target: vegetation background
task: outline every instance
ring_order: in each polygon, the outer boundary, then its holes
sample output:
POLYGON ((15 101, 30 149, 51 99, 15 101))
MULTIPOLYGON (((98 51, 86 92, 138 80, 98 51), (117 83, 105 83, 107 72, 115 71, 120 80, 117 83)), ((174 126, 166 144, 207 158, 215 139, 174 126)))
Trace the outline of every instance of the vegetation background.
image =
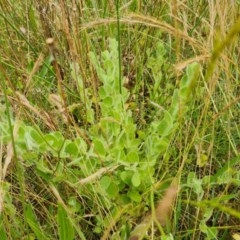
POLYGON ((240 146, 239 62, 240 52, 239 36, 240 28, 240 2, 236 0, 202 0, 198 1, 186 0, 138 0, 88 0, 84 1, 64 0, 27 0, 23 1, 1 0, 0 5, 0 153, 0 239, 132 239, 239 239, 240 219, 239 196, 240 176, 239 152, 240 146))

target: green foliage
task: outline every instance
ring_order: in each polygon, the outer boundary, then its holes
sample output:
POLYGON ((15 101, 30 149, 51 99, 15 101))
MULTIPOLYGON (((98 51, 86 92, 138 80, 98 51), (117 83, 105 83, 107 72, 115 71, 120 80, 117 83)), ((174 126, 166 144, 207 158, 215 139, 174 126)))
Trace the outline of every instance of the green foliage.
POLYGON ((68 215, 65 210, 61 203, 59 203, 58 206, 58 215, 57 217, 58 221, 59 239, 61 240, 74 239, 74 229, 70 222, 68 218, 68 215))
POLYGON ((0 79, 0 155, 2 159, 0 166, 0 239, 129 239, 136 229, 144 239, 231 239, 230 224, 239 225, 238 189, 240 184, 239 161, 239 143, 238 109, 239 91, 238 50, 235 46, 235 37, 239 32, 239 19, 222 40, 220 35, 213 38, 215 26, 219 26, 219 33, 225 33, 237 14, 230 3, 231 15, 227 14, 229 9, 215 4, 196 3, 187 0, 183 7, 162 0, 158 7, 150 1, 115 1, 116 6, 108 1, 83 1, 80 5, 56 1, 43 7, 42 3, 16 4, 11 0, 0 5, 1 40, 0 79), (154 222, 156 210, 154 203, 160 200, 173 177, 178 177, 181 186, 171 220, 164 227, 154 222), (47 96, 56 95, 61 99, 58 106, 51 102, 47 96), (45 46, 45 39, 54 35, 54 46, 45 46), (213 52, 207 67, 204 63, 213 44, 213 52), (137 225, 145 215, 150 216, 149 222, 137 225), (18 97, 25 94, 26 102, 18 97), (65 13, 73 13, 60 19, 65 13), (51 53, 46 57, 47 47, 51 53), (56 65, 62 77, 57 74, 56 65))
POLYGON ((166 67, 167 69, 166 58, 166 53, 167 55, 166 46, 162 41, 158 41, 156 44, 154 52, 151 52, 151 49, 147 49, 147 57, 148 55, 147 61, 147 65, 146 65, 151 71, 153 79, 153 85, 151 89, 151 99, 159 99, 160 101, 161 97, 160 95, 161 93, 161 85, 165 84, 164 83, 164 71, 166 67))
MULTIPOLYGON (((76 184, 77 179, 68 171, 77 172, 71 166, 85 165, 84 169, 76 174, 76 176, 88 177, 96 171, 100 165, 100 159, 103 161, 105 166, 122 166, 115 171, 114 176, 102 176, 99 182, 101 190, 104 194, 104 198, 114 199, 116 204, 120 204, 124 198, 126 203, 132 202, 139 203, 143 201, 143 194, 148 191, 150 186, 154 183, 154 167, 157 162, 166 151, 169 146, 171 136, 175 134, 176 126, 181 121, 180 112, 187 112, 190 97, 193 91, 200 69, 198 64, 194 63, 187 68, 187 74, 183 78, 180 85, 180 89, 175 91, 170 109, 164 112, 162 119, 154 119, 146 130, 145 139, 139 139, 136 134, 138 129, 134 121, 132 111, 125 106, 130 94, 128 90, 122 86, 122 93, 119 92, 119 81, 118 66, 116 63, 118 59, 118 43, 113 39, 109 39, 109 50, 104 52, 98 57, 92 53, 88 54, 102 84, 99 89, 99 103, 101 111, 101 115, 98 123, 93 125, 89 129, 89 133, 92 140, 92 146, 87 151, 87 143, 81 138, 77 138, 72 140, 64 138, 62 134, 58 131, 45 134, 40 129, 26 125, 22 123, 19 128, 16 138, 17 151, 19 156, 23 157, 29 166, 36 164, 37 174, 48 182, 60 183, 64 181, 72 185, 76 184), (39 154, 45 156, 50 154, 58 159, 57 165, 50 165, 42 158, 38 159, 39 154), (86 165, 93 157, 95 164, 90 168, 86 165), (64 166, 69 160, 67 159, 72 159, 68 166, 69 170, 64 170, 64 166)), ((58 220, 60 239, 66 239, 66 230, 70 231, 72 228, 67 218, 66 212, 62 206, 58 204, 58 220)), ((33 224, 35 219, 32 209, 29 204, 28 211, 28 223, 37 237, 43 234, 39 225, 33 224)), ((5 144, 9 141, 6 135, 8 131, 2 138, 5 144)))
MULTIPOLYGON (((79 137, 74 139, 66 139, 60 131, 45 133, 38 128, 21 123, 15 139, 18 155, 22 157, 28 166, 36 165, 37 174, 46 181, 50 183, 60 184, 64 182, 72 186, 77 183, 79 177, 86 178, 95 173, 103 162, 105 166, 118 166, 113 175, 100 176, 99 185, 93 185, 89 190, 94 195, 99 192, 100 201, 108 202, 114 200, 115 204, 141 203, 145 195, 157 179, 154 170, 170 146, 173 137, 191 105, 196 85, 201 69, 198 63, 191 64, 186 68, 186 73, 182 78, 179 89, 175 89, 169 109, 162 111, 161 118, 157 117, 149 123, 142 138, 137 138, 137 126, 134 122, 133 113, 126 104, 130 95, 128 90, 122 85, 122 93, 119 92, 119 83, 118 64, 114 64, 118 61, 118 43, 113 39, 109 39, 109 50, 104 52, 98 57, 92 52, 88 54, 102 84, 99 88, 100 117, 98 123, 89 127, 89 135, 93 143, 89 149, 85 140, 79 137), (57 159, 57 164, 49 164, 43 159, 50 154, 57 159), (81 168, 75 170, 75 166, 81 168), (67 164, 67 168, 63 167, 67 164)), ((157 99, 162 78, 160 74, 165 52, 161 41, 157 46, 156 57, 149 56, 148 67, 152 70, 154 81, 153 92, 153 98, 157 99), (155 65, 158 60, 160 65, 155 65)), ((59 239, 73 239, 75 230, 64 207, 59 203, 57 212, 59 239)), ((197 178, 195 172, 189 172, 185 187, 191 188, 196 195, 199 202, 204 198, 204 186, 207 176, 203 179, 197 178)), ((27 204, 27 223, 37 238, 49 239, 38 222, 31 204, 27 204)), ((216 229, 208 228, 206 223, 213 213, 213 208, 207 208, 200 223, 200 229, 210 240, 217 236, 216 229)), ((233 177, 229 178, 224 177, 224 169, 229 170, 229 165, 209 178, 212 184, 224 184, 232 182, 233 177), (220 176, 221 181, 217 180, 217 176, 220 176)), ((5 145, 10 141, 9 130, 3 116, 0 126, 2 130, 1 140, 5 145)), ((79 189, 82 194, 90 193, 79 189)), ((92 201, 94 212, 96 207, 92 201)), ((95 231, 100 233, 100 229, 95 231)))
POLYGON ((29 226, 32 230, 37 238, 40 239, 44 239, 42 240, 49 239, 45 234, 43 230, 42 230, 37 218, 36 217, 34 213, 34 211, 30 203, 29 205, 28 203, 27 207, 27 211, 26 209, 27 215, 27 222, 29 226))

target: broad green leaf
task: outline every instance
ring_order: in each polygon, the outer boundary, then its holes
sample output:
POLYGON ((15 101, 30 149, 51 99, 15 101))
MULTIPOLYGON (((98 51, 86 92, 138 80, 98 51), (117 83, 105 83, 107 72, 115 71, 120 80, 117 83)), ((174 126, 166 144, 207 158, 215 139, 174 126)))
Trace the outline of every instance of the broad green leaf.
POLYGON ((111 180, 111 181, 107 189, 106 190, 107 193, 110 198, 115 198, 118 194, 119 193, 119 189, 115 182, 111 180))
POLYGON ((51 181, 53 171, 49 169, 44 160, 45 159, 39 159, 39 160, 36 165, 37 169, 36 168, 38 175, 39 175, 47 181, 51 181))
POLYGON ((187 87, 183 87, 185 88, 181 88, 179 92, 181 101, 181 108, 183 108, 186 103, 189 98, 190 93, 191 95, 191 90, 187 87))
POLYGON ((122 204, 126 205, 124 204, 128 204, 131 203, 131 199, 126 195, 128 194, 122 194, 119 196, 119 200, 122 204))
POLYGON ((67 154, 72 157, 77 157, 79 153, 78 147, 77 146, 74 142, 66 141, 65 145, 61 152, 65 152, 67 154))
POLYGON ((44 239, 49 239, 45 234, 45 233, 41 227, 37 218, 36 217, 31 204, 27 204, 26 213, 26 219, 29 226, 34 233, 37 239, 46 240, 44 239))
POLYGON ((102 85, 99 89, 99 91, 98 91, 100 99, 105 99, 108 95, 104 87, 102 85))
POLYGON ((120 145, 118 149, 117 145, 114 149, 111 149, 110 156, 109 154, 106 158, 106 160, 111 161, 114 159, 117 162, 126 163, 126 155, 124 149, 120 148, 120 145))
POLYGON ((37 151, 38 149, 38 143, 36 142, 35 141, 32 137, 32 130, 33 132, 33 136, 38 134, 36 132, 32 127, 28 126, 26 126, 24 130, 24 139, 28 150, 31 151, 33 150, 37 151), (35 131, 35 135, 34 133, 35 131))
POLYGON ((51 148, 52 148, 56 151, 58 151, 62 148, 64 141, 63 135, 59 132, 50 132, 52 133, 46 134, 44 138, 47 143, 48 144, 49 144, 51 148))
POLYGON ((48 147, 46 141, 44 139, 43 133, 42 136, 40 130, 37 130, 33 128, 30 130, 30 134, 32 141, 33 139, 34 145, 34 149, 35 149, 40 152, 45 153, 47 151, 48 147))
POLYGON ((208 240, 213 240, 218 239, 217 237, 218 231, 216 227, 209 227, 203 222, 202 221, 199 225, 200 231, 206 234, 208 240))
POLYGON ((186 71, 186 75, 181 79, 180 86, 180 96, 182 100, 188 101, 190 96, 194 91, 195 89, 196 83, 200 75, 200 64, 196 62, 194 62, 187 67, 186 71))
POLYGON ((139 187, 141 183, 141 177, 139 173, 140 172, 134 172, 134 173, 131 179, 132 185, 135 187, 139 187))
POLYGON ((188 66, 186 71, 189 83, 189 87, 190 87, 192 91, 193 89, 191 88, 195 87, 196 82, 198 79, 200 75, 201 67, 199 63, 195 62, 194 62, 188 66))
POLYGON ((198 80, 200 73, 201 68, 199 63, 195 62, 187 66, 186 70, 186 74, 181 80, 180 84, 180 88, 184 88, 187 87, 192 91, 196 84, 197 79, 198 80))
POLYGON ((178 119, 178 114, 180 109, 179 108, 179 90, 177 89, 175 89, 172 97, 172 101, 171 106, 169 112, 173 119, 173 121, 176 121, 177 117, 178 119))
POLYGON ((132 184, 131 183, 132 170, 131 172, 129 171, 123 171, 120 173, 120 177, 123 182, 128 185, 132 184))
POLYGON ((67 179, 66 178, 66 177, 64 169, 64 164, 62 159, 57 160, 59 161, 56 165, 55 169, 54 170, 54 176, 53 174, 54 178, 53 176, 52 181, 56 183, 57 182, 59 183, 67 179))
POLYGON ((74 143, 78 146, 79 150, 83 153, 86 153, 87 151, 88 146, 86 142, 81 138, 76 138, 74 141, 74 143))
POLYGON ((38 76, 44 80, 46 76, 49 72, 49 69, 51 72, 50 68, 51 69, 52 56, 48 56, 50 57, 47 57, 43 64, 41 69, 38 75, 38 76))
POLYGON ((138 203, 142 201, 142 198, 139 192, 135 190, 130 190, 128 193, 128 197, 133 201, 138 203))
POLYGON ((134 151, 135 152, 132 151, 128 153, 126 159, 127 162, 131 163, 135 163, 139 162, 139 158, 138 153, 134 151))
POLYGON ((109 186, 111 182, 111 178, 108 176, 103 176, 100 180, 100 185, 102 188, 102 189, 106 190, 109 186))
MULTIPOLYGON (((152 135, 148 136, 145 142, 145 150, 147 154, 147 157, 158 158, 160 154, 164 153, 167 149, 169 145, 169 140, 166 138, 160 138, 159 136, 155 135, 152 135)), ((154 161, 154 159, 151 160, 154 161)))
POLYGON ((31 167, 29 166, 35 165, 38 160, 39 160, 39 156, 38 152, 34 151, 26 151, 23 149, 19 149, 18 152, 21 153, 22 158, 25 160, 26 166, 31 167))
POLYGON ((43 140, 43 136, 39 135, 41 134, 35 129, 33 127, 30 131, 30 135, 31 137, 36 143, 37 144, 39 145, 42 144, 43 140))
POLYGON ((95 139, 93 140, 94 148, 97 154, 104 156, 106 153, 105 148, 106 148, 100 139, 95 139))
POLYGON ((158 131, 160 136, 161 135, 163 137, 168 136, 171 132, 173 128, 173 120, 169 112, 165 110, 164 117, 160 122, 158 126, 158 131))
POLYGON ((204 215, 203 213, 203 219, 205 222, 209 220, 211 217, 213 213, 213 210, 215 209, 211 208, 207 208, 203 210, 204 215))
POLYGON ((75 238, 74 227, 73 227, 69 218, 68 214, 64 208, 61 203, 58 203, 58 212, 57 217, 58 227, 58 231, 59 239, 62 240, 74 240, 75 238))
POLYGON ((103 100, 103 105, 104 103, 105 107, 109 107, 109 108, 113 106, 113 101, 112 97, 108 96, 103 100))

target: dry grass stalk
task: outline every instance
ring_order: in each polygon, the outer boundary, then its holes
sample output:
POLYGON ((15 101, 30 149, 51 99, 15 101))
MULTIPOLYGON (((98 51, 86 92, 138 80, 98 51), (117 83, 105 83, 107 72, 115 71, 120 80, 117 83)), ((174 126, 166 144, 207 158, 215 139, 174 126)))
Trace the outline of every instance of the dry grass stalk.
POLYGON ((178 185, 176 180, 175 179, 166 191, 164 196, 163 197, 157 204, 155 212, 157 221, 162 225, 160 226, 164 226, 166 225, 168 220, 171 216, 172 211, 175 200, 177 196, 178 190, 178 185))
POLYGON ((2 213, 4 206, 4 200, 5 192, 2 185, 2 181, 0 184, 0 215, 2 213))
POLYGON ((54 185, 50 184, 49 187, 56 198, 58 202, 60 202, 65 209, 66 211, 68 209, 64 201, 60 195, 59 191, 58 191, 54 185))
POLYGON ((219 112, 217 112, 214 116, 213 114, 212 118, 214 122, 219 116, 223 114, 234 105, 238 103, 240 99, 240 95, 238 96, 234 99, 227 105, 219 112))
MULTIPOLYGON (((4 206, 4 198, 5 194, 4 185, 3 187, 5 178, 7 176, 7 172, 9 168, 10 163, 11 163, 14 156, 13 146, 12 143, 9 143, 7 146, 6 157, 3 166, 2 165, 2 161, 1 159, 0 170, 0 215, 3 210, 4 206)), ((13 132, 13 137, 15 138, 17 134, 19 127, 19 123, 18 125, 15 121, 13 132)), ((2 148, 1 151, 0 149, 1 153, 2 153, 2 148)), ((1 158, 2 160, 2 155, 1 158)))
POLYGON ((144 236, 151 225, 152 220, 158 221, 162 227, 166 226, 167 223, 171 216, 171 215, 173 208, 174 203, 177 196, 178 190, 179 188, 177 183, 177 179, 174 179, 170 186, 169 187, 166 191, 163 197, 156 205, 155 214, 151 212, 145 216, 142 222, 136 226, 131 235, 130 240, 137 240, 142 239, 143 235, 144 236))
POLYGON ((65 34, 67 40, 69 51, 71 55, 71 56, 74 60, 76 57, 76 52, 77 54, 76 47, 74 41, 73 35, 72 37, 71 35, 70 22, 68 22, 69 17, 67 15, 66 11, 67 9, 66 2, 62 0, 60 0, 59 3, 61 10, 62 18, 62 22, 63 30, 65 34))
POLYGON ((101 238, 99 239, 102 240, 106 240, 111 239, 111 231, 114 231, 115 230, 115 226, 118 221, 121 217, 123 213, 126 209, 127 208, 122 207, 124 208, 119 209, 121 208, 118 209, 118 213, 113 217, 112 218, 107 226, 101 238))
MULTIPOLYGON (((145 24, 143 25, 159 28, 163 31, 168 33, 175 37, 176 33, 176 29, 172 26, 171 25, 159 20, 152 17, 142 15, 138 14, 130 14, 129 17, 129 19, 136 23, 145 24)), ((196 46, 203 51, 205 50, 200 43, 196 41, 196 39, 190 37, 185 33, 182 31, 178 29, 178 37, 182 38, 182 39, 186 40, 192 45, 196 46)))
POLYGON ((19 92, 16 92, 16 96, 18 97, 18 102, 22 105, 29 109, 31 111, 38 117, 43 120, 44 123, 52 130, 56 130, 56 128, 52 121, 52 120, 48 113, 43 110, 39 110, 35 107, 32 106, 26 97, 19 92))
POLYGON ((58 84, 58 90, 59 94, 61 97, 61 102, 63 103, 64 109, 64 114, 66 117, 69 124, 72 125, 74 121, 71 116, 67 108, 67 99, 64 90, 63 82, 64 78, 62 68, 58 63, 57 60, 57 53, 58 51, 55 45, 55 41, 54 38, 49 38, 45 40, 49 48, 50 55, 52 56, 52 63, 57 80, 58 84))
MULTIPOLYGON (((7 171, 8 167, 10 164, 14 155, 14 153, 12 143, 9 143, 7 146, 7 152, 2 171, 1 176, 1 180, 4 180, 7 174, 7 171)), ((19 128, 19 124, 16 122, 15 121, 13 132, 13 137, 15 138, 17 134, 19 128)))
POLYGON ((26 82, 26 86, 24 91, 25 95, 26 95, 29 90, 30 85, 32 81, 32 79, 34 75, 39 69, 39 68, 42 64, 44 59, 44 55, 41 53, 38 58, 36 62, 35 62, 32 70, 27 78, 26 82))
POLYGON ((64 123, 68 123, 68 118, 66 114, 65 107, 64 109, 64 104, 60 96, 56 94, 50 94, 48 99, 51 104, 57 107, 58 110, 61 115, 62 119, 64 123))
POLYGON ((77 184, 86 184, 96 179, 101 177, 104 173, 109 172, 111 172, 115 170, 118 166, 114 166, 116 167, 105 167, 98 170, 98 171, 91 175, 77 182, 77 184))
MULTIPOLYGON (((145 16, 140 14, 130 14, 120 19, 120 22, 126 24, 141 24, 150 27, 158 28, 167 33, 173 36, 176 36, 176 31, 174 27, 164 22, 149 16, 145 16)), ((190 38, 187 34, 180 30, 178 30, 177 35, 178 33, 178 37, 183 39, 189 42, 189 44, 196 48, 201 52, 206 55, 206 48, 199 42, 195 39, 191 37, 190 38)), ((111 23, 116 23, 116 18, 109 18, 107 19, 100 19, 90 22, 86 23, 81 26, 81 30, 84 30, 97 27, 102 25, 113 24, 111 23)))
POLYGON ((201 55, 191 58, 179 63, 175 64, 174 68, 175 68, 176 71, 182 71, 184 69, 190 64, 194 62, 204 61, 210 57, 210 55, 208 54, 204 54, 206 55, 201 55))

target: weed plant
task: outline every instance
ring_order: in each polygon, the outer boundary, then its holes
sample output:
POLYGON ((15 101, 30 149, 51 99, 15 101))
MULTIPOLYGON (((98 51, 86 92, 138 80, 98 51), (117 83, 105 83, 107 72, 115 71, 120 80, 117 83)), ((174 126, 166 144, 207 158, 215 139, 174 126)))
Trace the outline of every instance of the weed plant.
POLYGON ((3 0, 0 4, 1 43, 0 52, 0 160, 0 239, 88 239, 132 239, 159 239, 163 240, 178 239, 239 239, 240 220, 239 197, 240 176, 239 153, 240 130, 239 91, 239 34, 240 30, 239 1, 153 1, 89 1, 54 0, 22 1, 3 0))

